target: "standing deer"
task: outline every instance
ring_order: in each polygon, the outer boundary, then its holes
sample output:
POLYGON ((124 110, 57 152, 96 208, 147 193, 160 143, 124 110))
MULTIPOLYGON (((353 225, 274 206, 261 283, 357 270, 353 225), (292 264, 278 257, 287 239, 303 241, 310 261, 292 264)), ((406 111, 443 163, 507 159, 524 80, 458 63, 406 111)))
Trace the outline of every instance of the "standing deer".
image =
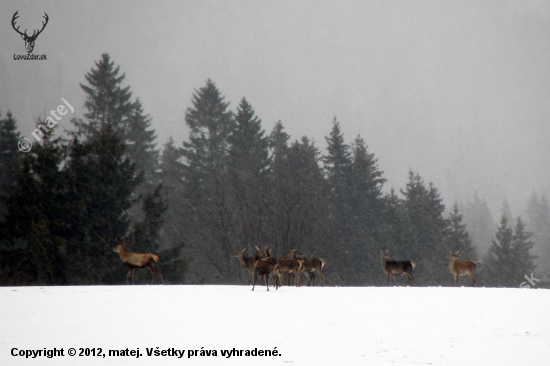
POLYGON ((453 277, 453 285, 457 283, 460 287, 460 276, 468 275, 472 281, 472 286, 474 287, 476 283, 474 272, 476 268, 477 264, 474 262, 469 260, 465 260, 459 261, 458 252, 454 253, 451 250, 450 255, 449 270, 453 277))
POLYGON ((273 275, 276 289, 278 289, 278 275, 277 268, 279 263, 277 259, 271 256, 271 252, 267 248, 262 248, 256 247, 257 251, 255 257, 254 274, 254 278, 252 291, 254 291, 255 286, 258 275, 262 277, 266 285, 267 291, 269 291, 268 282, 268 275, 273 275))
POLYGON ((324 288, 325 278, 322 269, 326 264, 325 260, 321 258, 307 258, 301 253, 295 250, 294 254, 301 264, 301 268, 300 272, 298 276, 298 286, 301 286, 302 280, 302 274, 306 273, 306 276, 311 276, 311 278, 308 278, 308 286, 312 279, 313 281, 313 286, 315 286, 315 273, 318 272, 322 279, 322 285, 324 288))
POLYGON ((381 256, 381 261, 382 267, 388 277, 388 287, 390 284, 390 279, 393 283, 395 287, 396 284, 393 275, 407 275, 407 285, 411 284, 412 285, 414 281, 414 278, 412 274, 413 270, 416 266, 415 262, 408 261, 400 261, 388 260, 388 254, 389 250, 384 251, 380 250, 381 256))
POLYGON ((244 248, 240 250, 236 252, 235 251, 234 257, 238 258, 240 262, 244 265, 248 273, 248 284, 249 286, 252 282, 254 275, 254 270, 255 258, 253 257, 248 257, 244 256, 244 252, 246 251, 246 248, 244 248))
POLYGON ((296 286, 298 283, 298 275, 300 274, 301 264, 295 257, 295 253, 297 252, 297 249, 293 248, 281 257, 277 258, 279 263, 277 269, 279 273, 279 280, 281 285, 284 278, 284 274, 287 274, 289 279, 287 284, 290 286, 290 276, 294 274, 296 286))
POLYGON ((157 255, 149 253, 143 254, 134 253, 126 251, 123 241, 119 241, 117 238, 116 242, 117 246, 112 251, 119 253, 119 255, 124 264, 130 269, 127 275, 127 284, 129 281, 129 276, 132 275, 132 284, 134 284, 134 270, 138 268, 142 268, 147 267, 150 271, 152 275, 152 280, 151 284, 154 284, 155 273, 158 272, 160 276, 162 282, 164 285, 164 282, 161 271, 156 267, 156 263, 158 263, 159 259, 157 255))

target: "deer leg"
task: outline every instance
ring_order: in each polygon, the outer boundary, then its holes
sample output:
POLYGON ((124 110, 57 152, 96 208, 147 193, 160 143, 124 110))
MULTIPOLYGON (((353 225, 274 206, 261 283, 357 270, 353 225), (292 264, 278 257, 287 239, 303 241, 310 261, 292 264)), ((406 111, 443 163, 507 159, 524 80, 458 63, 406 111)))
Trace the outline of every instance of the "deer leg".
POLYGON ((318 270, 320 277, 321 275, 322 283, 322 287, 324 287, 325 280, 325 276, 324 275, 321 271, 320 269, 319 272, 318 270))
POLYGON ((254 289, 256 282, 257 278, 257 274, 255 272, 254 277, 253 286, 252 291, 254 291, 254 289))
POLYGON ((411 285, 411 287, 414 282, 414 276, 413 278, 412 273, 407 273, 407 283, 411 285))
POLYGON ((154 270, 154 264, 151 265, 146 267, 150 270, 150 271, 152 275, 152 279, 151 284, 154 284, 155 271, 154 270))
POLYGON ((475 276, 473 275, 471 275, 472 283, 472 287, 475 287, 476 281, 475 276))
POLYGON ((160 270, 161 269, 156 268, 157 271, 160 277, 162 284, 165 284, 162 274, 160 270))
POLYGON ((132 269, 130 269, 127 275, 127 284, 129 284, 129 277, 132 272, 132 269))

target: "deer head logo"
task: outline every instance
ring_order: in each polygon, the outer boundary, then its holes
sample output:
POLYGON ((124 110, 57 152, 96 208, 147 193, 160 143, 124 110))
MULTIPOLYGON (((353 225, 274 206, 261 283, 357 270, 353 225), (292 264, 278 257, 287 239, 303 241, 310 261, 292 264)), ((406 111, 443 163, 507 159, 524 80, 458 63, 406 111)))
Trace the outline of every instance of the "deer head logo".
POLYGON ((23 33, 19 31, 19 25, 16 29, 16 20, 19 16, 17 10, 12 19, 12 26, 17 33, 19 33, 25 42, 25 46, 28 54, 32 53, 36 39, 41 32, 43 31, 47 24, 49 19, 48 15, 45 12, 45 22, 42 23, 43 25, 41 30, 35 30, 31 36, 27 35, 27 30, 23 33))

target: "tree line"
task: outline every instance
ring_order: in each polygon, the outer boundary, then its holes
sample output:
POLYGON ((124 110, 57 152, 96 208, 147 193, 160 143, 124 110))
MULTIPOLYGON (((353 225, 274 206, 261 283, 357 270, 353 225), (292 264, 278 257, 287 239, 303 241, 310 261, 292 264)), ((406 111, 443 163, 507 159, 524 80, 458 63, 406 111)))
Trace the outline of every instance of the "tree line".
MULTIPOLYGON (((416 285, 445 285, 453 282, 448 269, 449 251, 460 251, 462 258, 478 260, 478 252, 456 203, 448 213, 436 187, 411 170, 405 188, 384 193, 385 180, 377 159, 361 136, 347 143, 335 116, 327 140, 324 154, 307 136, 294 140, 287 134, 280 120, 268 135, 250 103, 243 96, 234 112, 211 79, 195 92, 184 117, 190 136, 179 145, 172 138, 159 150, 151 118, 145 114, 139 97, 134 99, 129 87, 123 87, 124 75, 107 54, 103 54, 80 85, 86 96, 84 116, 71 121, 73 129, 56 137, 55 130, 48 131, 30 152, 22 153, 16 148, 20 136, 14 116, 9 112, 0 122, 0 285, 74 284, 124 284, 126 271, 113 249, 116 238, 127 237, 131 252, 157 253, 166 283, 221 284, 245 284, 248 275, 233 255, 238 249, 268 246, 277 256, 294 247, 305 255, 326 258, 327 285, 354 286, 385 284, 385 276, 380 265, 379 249, 389 249, 393 257, 416 261, 416 285)), ((534 268, 533 242, 524 222, 518 217, 514 231, 504 215, 481 266, 480 285, 517 287, 534 268)))

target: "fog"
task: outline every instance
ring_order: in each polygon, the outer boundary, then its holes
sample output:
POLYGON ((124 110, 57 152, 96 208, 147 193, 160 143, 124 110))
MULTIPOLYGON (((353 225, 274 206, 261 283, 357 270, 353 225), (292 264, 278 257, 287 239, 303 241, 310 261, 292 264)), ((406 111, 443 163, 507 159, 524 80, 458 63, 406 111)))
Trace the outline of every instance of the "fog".
MULTIPOLYGON (((496 219, 506 198, 515 216, 523 216, 526 202, 533 191, 548 196, 550 191, 550 123, 550 2, 538 1, 331 1, 285 1, 265 2, 237 0, 233 1, 119 1, 115 2, 51 1, 2 2, 0 6, 0 107, 3 115, 11 109, 23 136, 30 136, 36 117, 48 115, 64 98, 76 107, 76 116, 82 116, 84 95, 78 84, 106 51, 126 75, 125 81, 152 118, 160 147, 172 136, 179 146, 187 137, 184 115, 195 89, 202 88, 211 77, 234 111, 243 95, 251 103, 268 133, 279 119, 294 140, 306 134, 324 151, 334 116, 339 120, 348 144, 360 133, 376 157, 387 181, 385 190, 404 188, 409 170, 415 171, 438 188, 448 208, 456 201, 464 205, 476 195, 487 201, 496 219), (18 9, 21 29, 39 28, 45 11, 50 21, 36 41, 34 55, 47 54, 47 61, 14 61, 14 55, 26 54, 23 40, 11 27, 11 18, 18 9)), ((61 129, 71 129, 68 117, 60 122, 61 129)))

